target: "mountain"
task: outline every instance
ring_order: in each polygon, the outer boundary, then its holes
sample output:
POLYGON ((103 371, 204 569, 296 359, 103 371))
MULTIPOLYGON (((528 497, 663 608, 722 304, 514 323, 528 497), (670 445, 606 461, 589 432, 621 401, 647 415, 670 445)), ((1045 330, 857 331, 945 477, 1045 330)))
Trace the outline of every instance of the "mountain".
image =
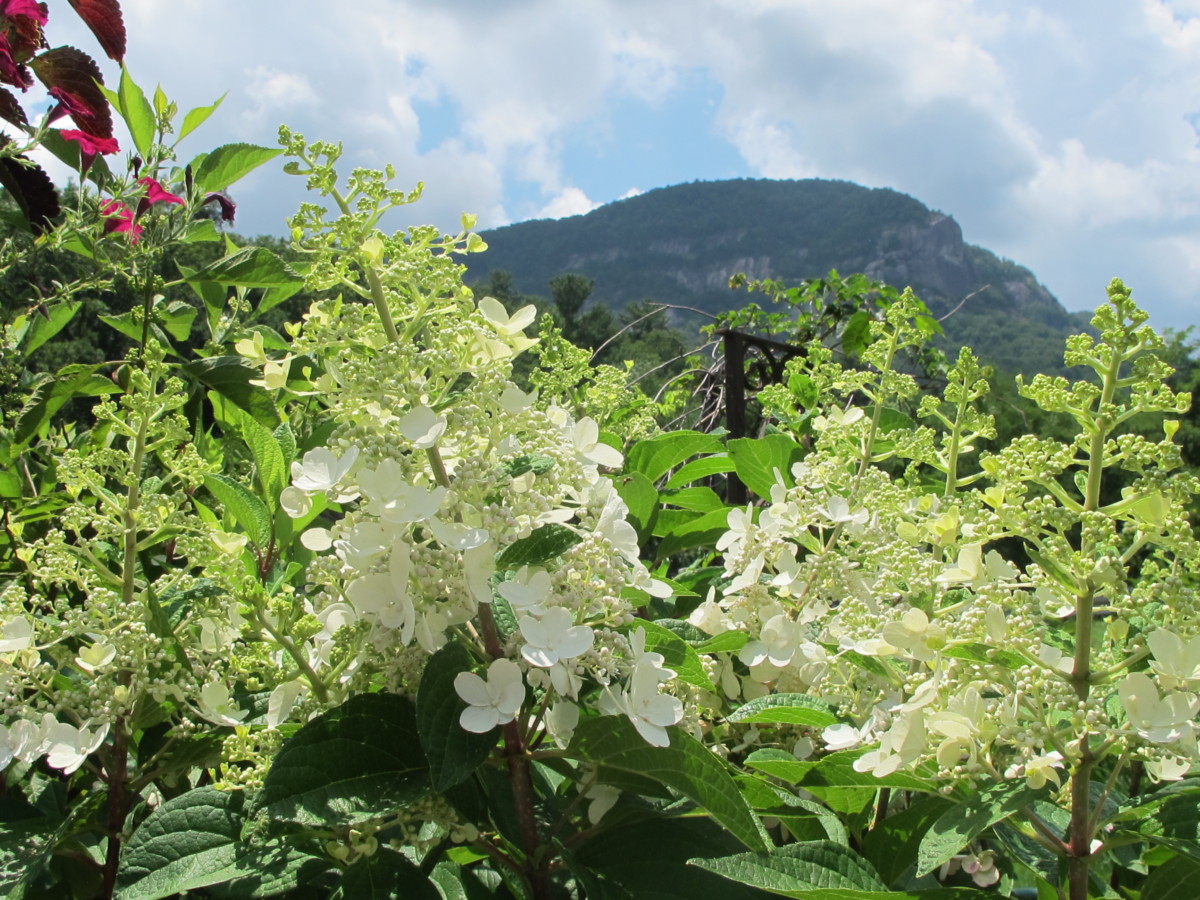
POLYGON ((729 276, 741 272, 755 279, 768 277, 793 282, 837 270, 844 275, 861 272, 900 288, 911 286, 939 318, 955 310, 942 324, 947 333, 943 345, 952 356, 963 343, 972 346, 984 359, 1007 371, 1062 371, 1062 338, 1079 328, 1079 316, 1068 313, 1029 270, 964 241, 954 218, 930 209, 916 199, 889 189, 871 189, 844 181, 740 179, 686 184, 654 190, 566 219, 528 221, 484 232, 490 250, 470 258, 468 280, 479 283, 499 269, 512 273, 514 285, 525 294, 545 293, 550 278, 573 271, 595 280, 595 299, 614 308, 645 300, 690 306, 712 312, 739 307, 756 298, 728 289, 729 276))

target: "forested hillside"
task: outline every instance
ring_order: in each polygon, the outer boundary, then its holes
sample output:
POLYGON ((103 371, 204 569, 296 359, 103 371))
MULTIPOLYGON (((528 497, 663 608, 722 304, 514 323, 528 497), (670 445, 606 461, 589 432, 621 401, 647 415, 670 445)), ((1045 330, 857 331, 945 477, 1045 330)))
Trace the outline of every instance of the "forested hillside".
POLYGON ((956 221, 897 191, 826 180, 778 181, 745 179, 682 185, 655 190, 567 219, 524 222, 484 233, 490 250, 471 259, 469 280, 480 284, 496 271, 511 272, 516 289, 529 294, 545 293, 549 280, 564 273, 579 273, 595 281, 595 301, 616 308, 646 300, 694 307, 714 313, 744 305, 746 296, 729 290, 729 277, 736 273, 793 281, 820 276, 834 268, 844 274, 860 272, 898 287, 911 286, 939 317, 945 316, 945 348, 954 353, 961 344, 972 345, 991 362, 1008 371, 1059 371, 1063 336, 1081 327, 1029 270, 964 241, 956 221))

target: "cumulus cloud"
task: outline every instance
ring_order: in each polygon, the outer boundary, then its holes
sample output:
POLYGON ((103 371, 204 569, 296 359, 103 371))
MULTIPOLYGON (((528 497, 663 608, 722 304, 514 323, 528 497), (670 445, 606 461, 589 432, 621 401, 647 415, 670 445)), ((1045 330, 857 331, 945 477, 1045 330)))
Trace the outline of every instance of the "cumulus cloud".
MULTIPOLYGON (((1099 5, 1051 4, 1029 0, 840 0, 714 0, 708 2, 617 0, 427 3, 414 0, 362 0, 335 17, 313 0, 285 4, 219 0, 125 0, 131 72, 152 87, 156 80, 185 108, 206 104, 228 88, 224 107, 194 142, 195 152, 226 140, 273 144, 275 127, 284 120, 310 137, 345 141, 347 166, 396 164, 400 183, 426 182, 426 198, 397 216, 453 228, 463 210, 475 211, 483 228, 522 218, 574 215, 616 198, 628 184, 664 184, 697 178, 695 160, 720 148, 735 162, 713 165, 714 176, 837 177, 904 191, 960 220, 967 238, 1031 267, 1070 309, 1093 304, 1113 273, 1148 284, 1173 325, 1200 319, 1192 299, 1200 287, 1200 160, 1196 122, 1200 122, 1199 0, 1102 0, 1099 5), (698 75, 713 90, 699 93, 710 107, 687 118, 677 115, 698 75), (667 156, 648 153, 664 135, 675 139, 667 156), (671 171, 644 167, 650 157, 671 160, 671 171)), ((303 196, 302 185, 275 170, 239 187, 239 221, 251 231, 276 231, 303 196)), ((50 41, 92 47, 93 40, 64 7, 52 13, 50 41)))

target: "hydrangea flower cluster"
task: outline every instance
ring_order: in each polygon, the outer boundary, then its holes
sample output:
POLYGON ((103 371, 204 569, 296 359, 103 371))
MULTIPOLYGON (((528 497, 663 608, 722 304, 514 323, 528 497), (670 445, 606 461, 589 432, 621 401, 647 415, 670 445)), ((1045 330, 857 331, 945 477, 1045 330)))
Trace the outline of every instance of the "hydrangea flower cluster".
MULTIPOLYGON (((733 510, 719 548, 724 553, 725 589, 695 610, 690 621, 709 634, 740 630, 749 637, 739 652, 718 660, 729 699, 746 701, 770 692, 809 694, 829 702, 843 722, 809 732, 799 748, 859 749, 854 769, 883 776, 905 769, 946 781, 990 782, 1023 777, 1031 787, 1062 786, 1109 755, 1123 765, 1140 760, 1153 780, 1181 779, 1198 760, 1195 719, 1200 707, 1200 610, 1195 593, 1196 543, 1184 512, 1196 480, 1173 471, 1180 462, 1169 421, 1162 441, 1114 430, 1137 412, 1177 413, 1186 410, 1191 398, 1165 389, 1163 366, 1149 353, 1162 345, 1118 282, 1094 322, 1103 339, 1076 338, 1067 363, 1091 365, 1097 381, 1036 380, 1024 390, 1045 408, 1062 411, 1080 422, 1079 438, 1065 446, 1029 435, 981 459, 977 470, 964 474, 962 460, 993 427, 973 406, 987 389, 974 358, 966 350, 951 373, 943 402, 924 400, 920 414, 940 421, 942 432, 910 425, 880 431, 881 409, 910 394, 904 377, 879 364, 873 380, 838 374, 818 347, 805 372, 833 403, 849 387, 873 405, 833 407, 814 417, 810 451, 775 488, 763 509, 733 510), (1101 494, 1101 484, 1119 470, 1126 474, 1119 499, 1101 494)), ((876 329, 873 360, 890 361, 905 341, 902 304, 876 329)), ((790 750, 795 729, 775 736, 790 750)), ((754 740, 772 740, 757 727, 754 740)))

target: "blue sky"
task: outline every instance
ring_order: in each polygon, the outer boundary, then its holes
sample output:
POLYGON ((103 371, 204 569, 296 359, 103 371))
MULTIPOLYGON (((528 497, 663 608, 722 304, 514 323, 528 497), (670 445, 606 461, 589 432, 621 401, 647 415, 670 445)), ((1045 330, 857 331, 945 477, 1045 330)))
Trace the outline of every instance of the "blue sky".
MULTIPOLYGON (((956 218, 968 240, 1029 267, 1070 310, 1095 307, 1111 277, 1123 277, 1161 328, 1200 323, 1200 0, 492 0, 462 0, 453 4, 376 0, 340 4, 290 0, 124 0, 131 73, 146 86, 158 83, 186 109, 229 91, 223 107, 181 150, 196 152, 232 140, 271 145, 282 121, 309 137, 344 141, 348 166, 395 164, 402 186, 424 180, 427 194, 393 226, 427 221, 454 230, 462 211, 477 212, 481 228, 532 218, 568 216, 656 186, 735 177, 836 178, 900 190, 956 218)), ((237 186, 239 231, 276 234, 303 196, 303 186, 272 168, 237 186)), ((51 4, 50 41, 96 49, 62 0, 51 4)))

